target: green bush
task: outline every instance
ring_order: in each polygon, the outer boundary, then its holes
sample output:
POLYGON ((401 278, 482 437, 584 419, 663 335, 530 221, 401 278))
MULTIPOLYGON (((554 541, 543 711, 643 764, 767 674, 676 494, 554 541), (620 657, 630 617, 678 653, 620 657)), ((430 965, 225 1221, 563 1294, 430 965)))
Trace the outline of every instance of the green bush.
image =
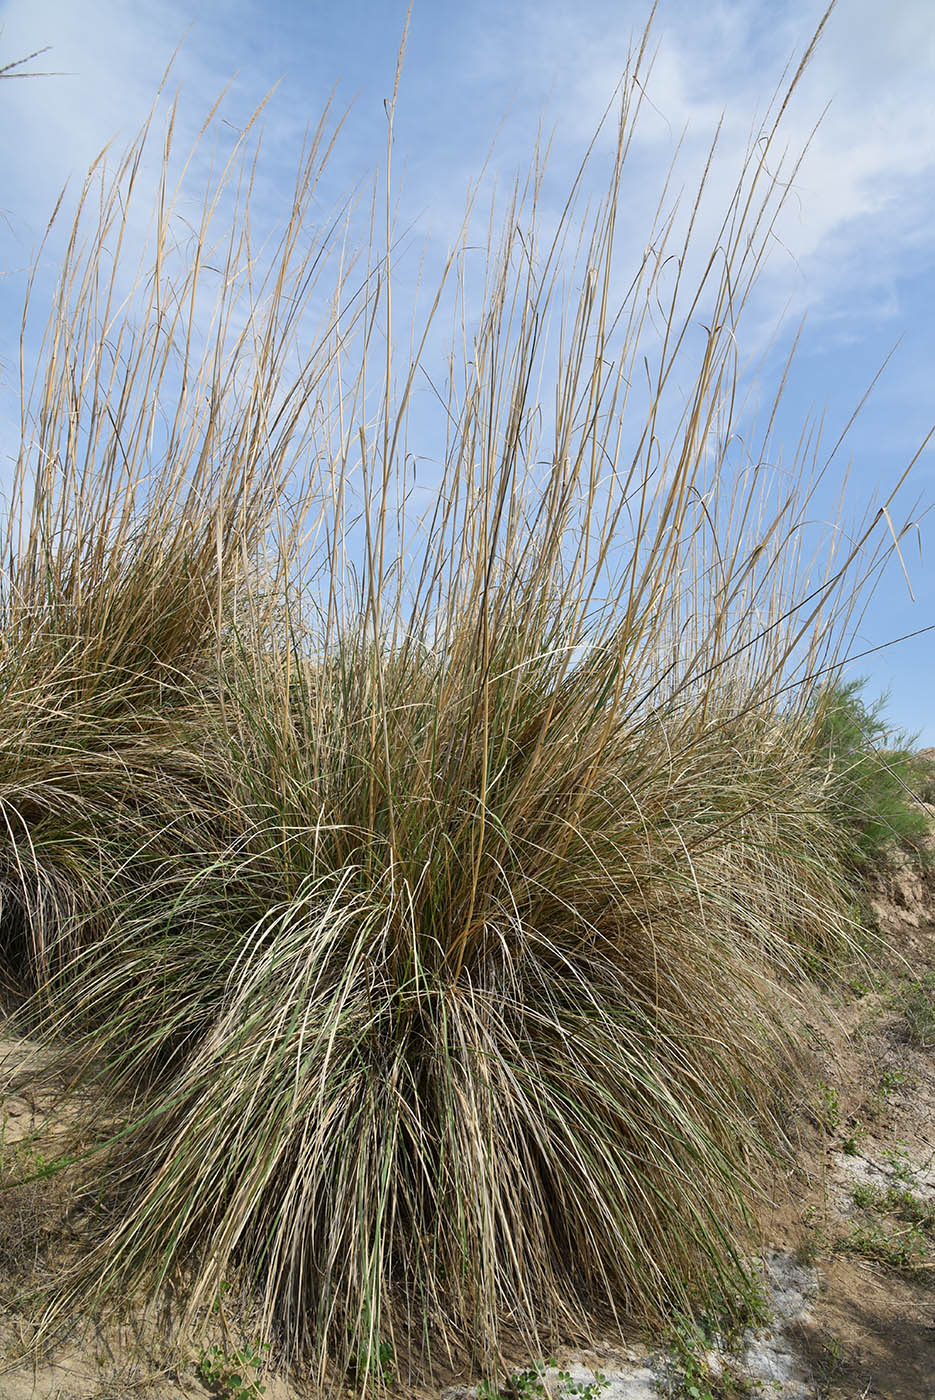
POLYGON ((916 781, 918 796, 922 802, 931 805, 935 805, 935 749, 925 749, 916 754, 916 762, 917 768, 916 781))
POLYGON ((919 800, 919 767, 912 749, 912 739, 902 731, 894 730, 884 718, 886 696, 868 705, 862 695, 867 681, 860 679, 837 680, 818 697, 814 705, 816 762, 821 765, 822 802, 841 832, 847 860, 862 874, 886 865, 895 846, 918 851, 928 830, 928 820, 919 800))

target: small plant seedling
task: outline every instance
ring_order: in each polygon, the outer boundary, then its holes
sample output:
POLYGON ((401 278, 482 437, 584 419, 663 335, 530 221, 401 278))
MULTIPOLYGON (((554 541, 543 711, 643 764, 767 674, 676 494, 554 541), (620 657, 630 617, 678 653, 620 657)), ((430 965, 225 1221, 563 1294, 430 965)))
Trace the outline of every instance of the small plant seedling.
POLYGON ((378 1340, 369 1348, 363 1348, 351 1361, 349 1369, 354 1379, 359 1380, 369 1376, 385 1387, 392 1387, 395 1381, 395 1355, 392 1345, 387 1341, 378 1340))
POLYGON ((597 1373, 593 1381, 587 1382, 574 1380, 566 1370, 558 1370, 559 1388, 558 1396, 563 1397, 578 1397, 578 1400, 596 1400, 607 1383, 606 1378, 603 1374, 597 1373))
POLYGON ((717 1288, 712 1291, 703 1310, 695 1317, 681 1315, 675 1319, 670 1337, 669 1348, 672 1365, 670 1369, 668 1394, 675 1400, 739 1400, 754 1393, 750 1386, 757 1384, 742 1379, 725 1364, 712 1367, 710 1352, 731 1352, 740 1348, 745 1330, 764 1325, 768 1320, 769 1313, 766 1295, 760 1280, 751 1276, 739 1296, 733 1298, 725 1297, 717 1288))
MULTIPOLYGON (((546 1380, 546 1367, 539 1361, 525 1369, 513 1373, 500 1384, 487 1380, 482 1380, 477 1389, 478 1400, 533 1400, 550 1395, 546 1380)), ((589 1382, 575 1380, 568 1371, 559 1369, 557 1373, 558 1388, 555 1393, 558 1400, 597 1400, 607 1383, 603 1375, 597 1374, 594 1380, 589 1382)))
POLYGON ((547 1395, 544 1378, 545 1370, 540 1363, 523 1370, 512 1373, 500 1385, 492 1381, 482 1380, 477 1390, 478 1400, 532 1400, 532 1397, 547 1395))
POLYGON ((854 1156, 858 1155, 861 1141, 865 1135, 866 1130, 861 1120, 857 1119, 853 1125, 851 1132, 844 1140, 842 1144, 842 1150, 845 1155, 854 1156))
POLYGON ((197 1367, 199 1377, 222 1400, 257 1400, 265 1393, 266 1387, 259 1382, 258 1372, 264 1361, 264 1355, 269 1349, 267 1343, 256 1347, 249 1344, 227 1353, 218 1345, 201 1351, 197 1367))
POLYGON ((674 1366, 669 1375, 668 1394, 675 1400, 723 1400, 739 1394, 733 1378, 725 1370, 714 1376, 705 1354, 710 1343, 702 1330, 692 1319, 683 1317, 674 1324, 669 1349, 674 1366))
POLYGON ((824 1333, 817 1343, 817 1354, 813 1355, 813 1366, 816 1376, 823 1388, 841 1375, 845 1368, 847 1359, 846 1351, 840 1340, 832 1334, 824 1333))
POLYGON ((842 1252, 856 1254, 901 1272, 913 1272, 927 1264, 929 1255, 927 1236, 935 1232, 935 1203, 922 1201, 908 1189, 871 1183, 857 1183, 852 1190, 853 1201, 864 1216, 864 1221, 856 1225, 836 1243, 842 1252))
POLYGON ((918 1172, 918 1167, 908 1153, 897 1144, 897 1146, 885 1148, 882 1154, 883 1158, 891 1167, 896 1177, 910 1187, 916 1184, 918 1172))
POLYGON ((816 1087, 818 1098, 817 1115, 820 1126, 828 1133, 833 1133, 839 1127, 841 1119, 838 1092, 835 1087, 819 1082, 816 1087))
POLYGON ((39 1131, 35 1130, 12 1140, 8 1139, 10 1119, 9 1113, 4 1113, 0 1126, 0 1168, 18 1181, 41 1177, 68 1164, 64 1159, 47 1158, 39 1145, 39 1131))
POLYGON ((901 1220, 918 1225, 925 1230, 935 1234, 935 1201, 931 1200, 924 1201, 910 1191, 890 1188, 888 1195, 889 1209, 901 1220))
POLYGON ((886 1111, 890 1096, 895 1090, 907 1087, 910 1081, 907 1075, 901 1070, 891 1069, 884 1072, 870 1095, 866 1105, 866 1111, 871 1118, 878 1118, 886 1111))
POLYGON ((725 1295, 721 1289, 716 1287, 711 1290, 694 1324, 706 1348, 719 1347, 730 1350, 739 1345, 745 1331, 765 1324, 768 1318, 768 1303, 762 1283, 757 1276, 748 1275, 741 1291, 733 1296, 725 1295))
POLYGON ((871 1211, 878 1211, 886 1207, 886 1191, 879 1186, 873 1184, 857 1183, 852 1190, 852 1198, 855 1204, 859 1209, 871 1211))
POLYGON ((393 1385, 395 1373, 395 1354, 390 1343, 385 1341, 380 1341, 376 1349, 376 1368, 380 1379, 386 1385, 393 1385))
MULTIPOLYGON (((873 940, 858 933, 854 939, 861 947, 868 960, 848 978, 846 985, 852 996, 859 999, 874 993, 885 993, 889 984, 889 975, 885 970, 870 966, 870 958, 874 951, 873 940)), ((861 910, 856 905, 851 914, 856 924, 861 922, 861 910)))

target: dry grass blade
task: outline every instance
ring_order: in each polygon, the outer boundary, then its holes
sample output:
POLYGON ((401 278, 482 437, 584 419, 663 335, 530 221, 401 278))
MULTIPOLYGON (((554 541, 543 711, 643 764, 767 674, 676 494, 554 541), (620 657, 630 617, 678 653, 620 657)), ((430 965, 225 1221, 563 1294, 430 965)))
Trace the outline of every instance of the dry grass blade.
POLYGON ((340 280, 327 287, 330 245, 298 238, 331 144, 325 117, 308 145, 280 237, 256 249, 246 215, 255 168, 248 124, 207 190, 195 221, 178 207, 193 152, 180 165, 174 150, 175 108, 168 115, 155 202, 148 225, 144 208, 152 118, 112 174, 100 162, 88 177, 66 242, 51 315, 36 354, 30 299, 23 317, 21 444, 4 525, 0 647, 4 717, 0 731, 0 797, 6 841, 0 872, 7 917, 30 932, 7 940, 7 974, 15 982, 43 977, 50 935, 68 944, 126 882, 139 850, 154 858, 207 819, 185 755, 190 715, 199 713, 239 597, 275 609, 276 577, 295 553, 286 495, 306 468, 309 423, 319 403, 316 389, 340 280), (318 309, 319 338, 303 356, 295 345, 295 326, 308 308, 318 309), (25 368, 33 354, 40 369, 30 385, 25 368))

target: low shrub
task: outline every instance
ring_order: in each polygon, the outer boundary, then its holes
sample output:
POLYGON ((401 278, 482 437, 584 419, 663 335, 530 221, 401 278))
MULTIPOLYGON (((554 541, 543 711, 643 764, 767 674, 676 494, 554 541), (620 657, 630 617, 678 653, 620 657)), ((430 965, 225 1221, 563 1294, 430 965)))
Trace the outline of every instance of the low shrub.
POLYGON ((930 827, 920 800, 919 768, 909 736, 892 728, 884 718, 886 696, 869 705, 862 696, 866 683, 863 679, 837 680, 820 693, 814 704, 817 761, 823 765, 822 801, 842 833, 847 859, 862 874, 885 867, 893 847, 902 846, 918 852, 930 827))

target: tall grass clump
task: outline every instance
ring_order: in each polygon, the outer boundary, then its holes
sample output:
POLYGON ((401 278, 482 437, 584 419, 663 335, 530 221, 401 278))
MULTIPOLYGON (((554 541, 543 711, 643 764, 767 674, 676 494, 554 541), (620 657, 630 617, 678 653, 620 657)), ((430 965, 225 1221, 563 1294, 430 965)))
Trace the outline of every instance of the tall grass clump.
POLYGON ((167 120, 155 206, 145 211, 151 120, 114 171, 99 160, 86 179, 64 247, 47 323, 36 348, 39 292, 31 285, 21 330, 20 445, 5 510, 0 600, 0 993, 8 1000, 45 985, 52 969, 105 922, 112 899, 180 845, 200 856, 203 829, 215 811, 187 749, 191 733, 185 716, 200 716, 216 665, 221 619, 248 585, 254 601, 266 595, 292 525, 282 507, 284 484, 306 460, 306 414, 315 395, 317 349, 297 360, 293 331, 327 267, 327 250, 302 227, 327 150, 324 127, 313 137, 298 174, 293 207, 279 238, 258 251, 246 215, 253 173, 247 154, 249 127, 210 174, 201 205, 182 197, 185 176, 200 147, 180 162, 174 146, 175 110, 167 120))
MULTIPOLYGON (((881 510, 842 552, 809 525, 822 458, 814 435, 779 475, 778 397, 755 426, 738 349, 740 328, 792 173, 778 151, 786 91, 755 141, 709 251, 695 248, 706 189, 683 222, 664 195, 629 265, 619 230, 647 60, 645 38, 621 84, 605 199, 588 213, 580 196, 594 147, 563 210, 548 209, 538 156, 489 233, 477 285, 471 216, 407 345, 397 323, 391 217, 354 289, 338 291, 316 368, 269 379, 266 351, 290 342, 291 298, 275 289, 231 348, 207 339, 206 382, 226 428, 170 431, 144 491, 122 487, 123 448, 146 431, 103 431, 122 402, 160 402, 146 355, 78 402, 83 474, 68 476, 64 447, 40 453, 70 509, 46 518, 42 488, 27 496, 38 542, 10 572, 42 581, 23 623, 11 589, 9 635, 32 638, 44 697, 59 659, 79 673, 53 707, 68 729, 68 784, 49 837, 25 799, 7 828, 7 851, 61 877, 69 898, 49 916, 61 954, 43 973, 56 1029, 104 1097, 97 1236, 56 1303, 180 1297, 193 1315, 236 1279, 256 1297, 258 1332, 331 1377, 377 1383, 366 1361, 390 1345, 418 1374, 465 1354, 490 1365, 517 1334, 534 1346, 628 1311, 647 1317, 741 1285, 756 1165, 781 1139, 782 1075, 789 1065, 788 1004, 803 962, 839 945, 847 896, 839 829, 821 804, 809 676, 834 663, 889 540, 881 510), (274 450, 284 421, 303 449, 303 484, 274 450), (420 431, 438 460, 412 479, 420 431), (430 422, 415 393, 426 382, 441 412, 430 422), (446 310, 454 316, 449 349, 434 358, 446 310), (62 941, 77 912, 94 925, 62 941)), ((113 317, 84 322, 65 306, 62 338, 106 356, 113 317)), ((63 426, 73 373, 50 357, 47 393, 63 426)), ((96 286, 101 237, 72 266, 80 285, 96 286)), ((166 288, 138 332, 153 354, 152 320, 184 304, 166 288)), ((14 887, 33 920, 42 906, 27 881, 14 887)), ((59 748, 35 760, 49 791, 59 748)))

